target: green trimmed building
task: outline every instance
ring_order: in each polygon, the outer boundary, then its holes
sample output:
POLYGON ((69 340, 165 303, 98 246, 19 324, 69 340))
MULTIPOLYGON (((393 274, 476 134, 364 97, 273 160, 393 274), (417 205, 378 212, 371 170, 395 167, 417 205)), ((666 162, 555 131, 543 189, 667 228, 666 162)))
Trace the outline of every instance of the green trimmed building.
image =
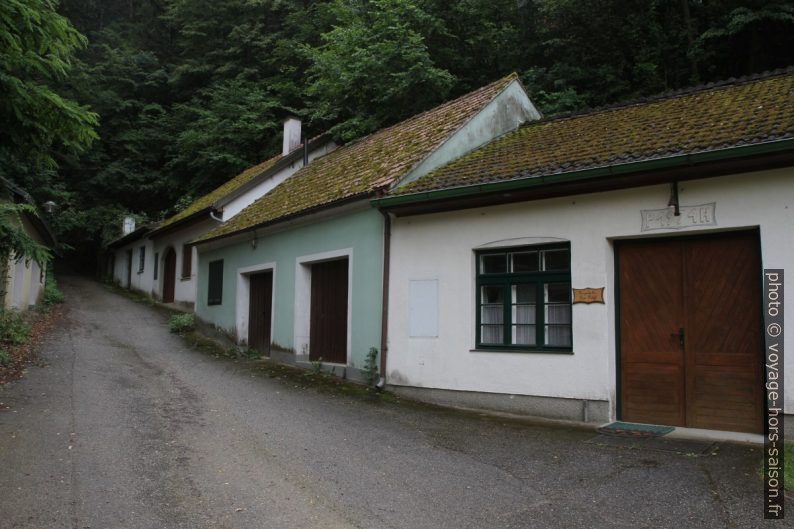
MULTIPOLYGON (((596 423, 610 420, 763 433, 765 337, 763 278, 782 282, 782 276, 764 270, 791 269, 794 264, 794 72, 788 71, 701 87, 638 102, 530 122, 476 150, 372 201, 392 218, 389 268, 387 385, 403 394, 444 404, 596 423)), ((794 384, 794 365, 787 365, 782 378, 794 384)), ((794 398, 784 396, 785 414, 794 413, 794 398)), ((794 329, 794 311, 787 311, 785 326, 794 329)))
POLYGON ((228 221, 193 241, 198 253, 198 279, 195 309, 197 316, 227 331, 241 343, 281 360, 298 363, 321 362, 343 376, 358 378, 370 354, 379 354, 384 348, 383 324, 385 261, 389 246, 389 218, 370 205, 371 200, 401 185, 418 179, 520 125, 524 121, 541 118, 514 74, 476 91, 330 152, 297 172, 228 221))

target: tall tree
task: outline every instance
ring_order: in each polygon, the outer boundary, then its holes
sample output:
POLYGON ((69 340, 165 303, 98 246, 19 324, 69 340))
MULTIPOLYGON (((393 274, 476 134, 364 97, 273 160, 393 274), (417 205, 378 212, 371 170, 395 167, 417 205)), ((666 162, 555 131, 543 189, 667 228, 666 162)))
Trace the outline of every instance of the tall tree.
POLYGON ((372 131, 386 124, 414 114, 444 100, 455 82, 453 75, 435 65, 425 41, 426 36, 442 29, 440 21, 430 15, 412 0, 367 0, 351 1, 339 0, 333 5, 338 24, 323 36, 322 46, 306 48, 314 63, 308 71, 312 82, 307 93, 314 99, 313 118, 335 124, 329 131, 338 138, 347 141, 372 131))
POLYGON ((56 3, 52 0, 5 0, 0 5, 0 38, 3 48, 0 61, 0 124, 0 172, 22 184, 30 187, 43 184, 42 174, 56 166, 56 157, 59 153, 85 150, 96 137, 97 116, 74 101, 62 97, 52 86, 68 74, 76 51, 85 45, 85 39, 65 18, 56 12, 56 3))

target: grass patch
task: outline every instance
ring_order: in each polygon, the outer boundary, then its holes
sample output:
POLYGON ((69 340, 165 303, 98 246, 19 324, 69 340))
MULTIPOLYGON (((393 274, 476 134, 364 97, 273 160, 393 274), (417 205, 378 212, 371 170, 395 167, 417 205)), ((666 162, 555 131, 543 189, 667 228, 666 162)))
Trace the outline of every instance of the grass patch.
POLYGON ((175 314, 171 316, 168 323, 170 332, 175 333, 183 333, 194 330, 196 324, 194 315, 190 313, 183 313, 181 314, 175 314))
MULTIPOLYGON (((794 493, 794 441, 789 441, 784 443, 784 480, 783 484, 785 489, 794 493)), ((764 463, 763 460, 758 469, 758 475, 761 480, 765 480, 764 463)))
POLYGON ((277 379, 301 389, 312 388, 322 391, 375 401, 395 403, 402 400, 395 395, 389 392, 378 390, 373 387, 343 379, 327 371, 320 369, 306 369, 273 361, 269 359, 263 358, 256 367, 259 372, 270 378, 277 379))
POLYGON ((57 287, 57 285, 51 264, 49 264, 46 273, 43 297, 43 304, 48 307, 54 305, 64 303, 64 295, 57 287))
POLYGON ((22 313, 16 310, 11 309, 7 310, 0 310, 0 365, 6 365, 10 359, 9 354, 12 348, 28 342, 31 328, 29 321, 22 313))

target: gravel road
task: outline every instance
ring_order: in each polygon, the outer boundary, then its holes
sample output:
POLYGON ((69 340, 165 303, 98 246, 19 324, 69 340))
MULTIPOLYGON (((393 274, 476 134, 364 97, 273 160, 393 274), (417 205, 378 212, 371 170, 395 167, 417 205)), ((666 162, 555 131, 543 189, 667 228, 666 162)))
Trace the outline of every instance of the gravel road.
POLYGON ((697 457, 647 450, 628 450, 587 444, 593 431, 557 428, 402 403, 379 402, 309 387, 264 375, 250 362, 218 358, 192 348, 167 330, 166 317, 156 308, 133 302, 84 277, 64 276, 60 281, 68 300, 63 320, 39 348, 39 361, 22 380, 0 387, 0 526, 4 528, 58 529, 405 528, 579 527, 690 528, 761 527, 762 485, 757 472, 761 456, 758 448, 725 444, 712 455, 697 457))

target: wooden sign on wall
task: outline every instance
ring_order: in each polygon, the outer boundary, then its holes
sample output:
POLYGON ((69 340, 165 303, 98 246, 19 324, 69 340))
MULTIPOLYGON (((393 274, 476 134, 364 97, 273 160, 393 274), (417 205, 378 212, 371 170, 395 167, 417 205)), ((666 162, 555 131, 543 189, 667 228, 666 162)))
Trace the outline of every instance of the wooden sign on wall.
POLYGON ((604 304, 604 293, 605 287, 601 287, 599 288, 583 288, 579 289, 575 288, 573 289, 573 304, 581 303, 588 304, 597 303, 604 304))

